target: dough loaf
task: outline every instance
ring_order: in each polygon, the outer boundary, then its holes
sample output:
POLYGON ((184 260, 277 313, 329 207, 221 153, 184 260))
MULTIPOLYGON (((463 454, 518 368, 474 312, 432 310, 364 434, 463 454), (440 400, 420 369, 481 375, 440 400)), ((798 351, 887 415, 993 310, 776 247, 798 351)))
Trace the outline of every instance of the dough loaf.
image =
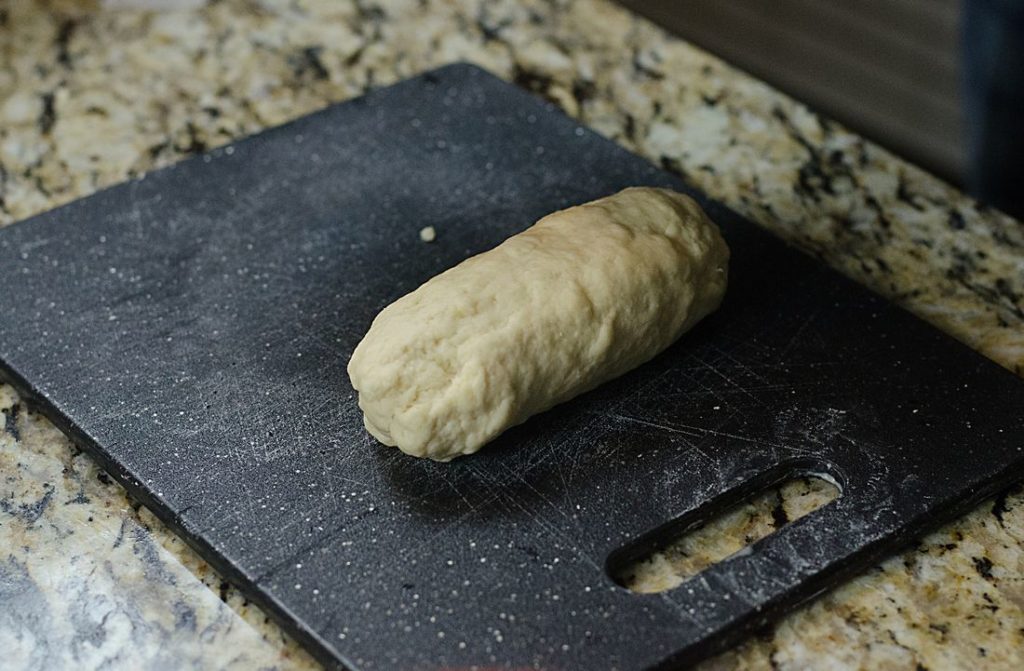
POLYGON ((611 196, 547 215, 530 228, 440 274, 382 310, 354 352, 347 369, 369 432, 381 442, 412 455, 443 461, 474 452, 508 428, 647 362, 719 305, 726 287, 729 250, 718 230, 691 198, 666 189, 630 188, 611 196))

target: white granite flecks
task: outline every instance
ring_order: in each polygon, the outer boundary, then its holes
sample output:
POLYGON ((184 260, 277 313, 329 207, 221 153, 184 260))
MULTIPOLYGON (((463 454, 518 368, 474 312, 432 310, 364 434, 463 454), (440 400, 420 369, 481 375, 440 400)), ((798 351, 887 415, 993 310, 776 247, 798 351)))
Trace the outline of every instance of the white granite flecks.
MULTIPOLYGON (((934 323, 1013 371, 1024 374, 1024 228, 749 77, 604 0, 226 0, 183 11, 137 11, 133 0, 53 0, 0 4, 0 226, 189 155, 441 64, 466 59, 560 104, 570 115, 682 176, 690 183, 934 323)), ((182 544, 111 485, 45 421, 31 414, 4 388, 4 432, 0 444, 0 590, 19 590, 25 609, 0 609, 0 650, 14 650, 15 668, 33 668, 38 662, 131 668, 141 659, 176 666, 226 666, 239 654, 238 666, 309 666, 311 662, 182 544), (129 636, 135 658, 118 652, 129 636)), ((1024 617, 1024 495, 1016 489, 788 618, 740 648, 708 663, 715 668, 1022 668, 1024 617)))

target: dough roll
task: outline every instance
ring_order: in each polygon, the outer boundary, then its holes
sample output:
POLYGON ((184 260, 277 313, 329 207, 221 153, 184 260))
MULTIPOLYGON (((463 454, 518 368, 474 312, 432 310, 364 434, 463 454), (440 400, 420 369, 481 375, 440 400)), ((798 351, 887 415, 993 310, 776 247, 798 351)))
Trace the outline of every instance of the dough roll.
POLYGON ((626 372, 654 357, 720 304, 726 287, 729 250, 717 228, 691 198, 666 189, 630 188, 612 196, 550 214, 526 230, 440 274, 382 310, 354 352, 347 369, 369 432, 381 442, 412 455, 443 461, 474 452, 508 428, 626 372))

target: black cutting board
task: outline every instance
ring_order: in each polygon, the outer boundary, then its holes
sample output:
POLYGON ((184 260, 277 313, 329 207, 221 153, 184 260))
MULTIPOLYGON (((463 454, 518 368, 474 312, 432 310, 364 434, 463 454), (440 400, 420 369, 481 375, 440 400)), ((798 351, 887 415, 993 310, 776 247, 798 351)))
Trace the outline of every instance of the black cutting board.
POLYGON ((639 668, 686 663, 711 653, 1024 474, 1024 383, 903 311, 792 249, 720 206, 702 199, 733 249, 730 288, 722 308, 661 356, 626 376, 510 431, 478 455, 444 465, 413 459, 368 438, 343 367, 378 310, 434 274, 522 229, 545 213, 641 183, 685 189, 678 180, 581 127, 546 104, 473 67, 457 64, 379 91, 89 197, 0 231, 0 357, 6 374, 140 499, 326 662, 366 669, 464 668, 474 665, 555 669, 639 668), (669 522, 682 527, 770 481, 808 470, 829 474, 843 486, 842 498, 663 595, 633 595, 608 578, 609 557, 630 556, 669 522), (417 232, 431 224, 439 235, 434 244, 421 243, 417 232))

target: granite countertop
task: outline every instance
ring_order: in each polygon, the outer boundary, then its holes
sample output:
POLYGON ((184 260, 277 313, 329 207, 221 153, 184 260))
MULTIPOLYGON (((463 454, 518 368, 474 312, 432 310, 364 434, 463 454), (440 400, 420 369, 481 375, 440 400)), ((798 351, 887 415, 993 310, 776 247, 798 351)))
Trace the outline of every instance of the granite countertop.
MULTIPOLYGON (((688 182, 926 319, 1018 374, 1024 374, 1024 227, 729 66, 604 0, 436 0, 271 2, 258 0, 110 2, 106 5, 189 5, 177 10, 100 9, 86 0, 52 0, 47 3, 15 2, 0 7, 0 225, 8 224, 162 165, 444 63, 467 60, 550 99, 593 128, 684 177, 688 182)), ((0 610, 0 647, 12 668, 169 666, 205 668, 314 668, 313 661, 44 419, 32 413, 9 387, 0 386, 0 602, 17 605, 0 610)), ((707 668, 1024 668, 1024 494, 1018 486, 790 616, 734 650, 706 663, 707 668)))

